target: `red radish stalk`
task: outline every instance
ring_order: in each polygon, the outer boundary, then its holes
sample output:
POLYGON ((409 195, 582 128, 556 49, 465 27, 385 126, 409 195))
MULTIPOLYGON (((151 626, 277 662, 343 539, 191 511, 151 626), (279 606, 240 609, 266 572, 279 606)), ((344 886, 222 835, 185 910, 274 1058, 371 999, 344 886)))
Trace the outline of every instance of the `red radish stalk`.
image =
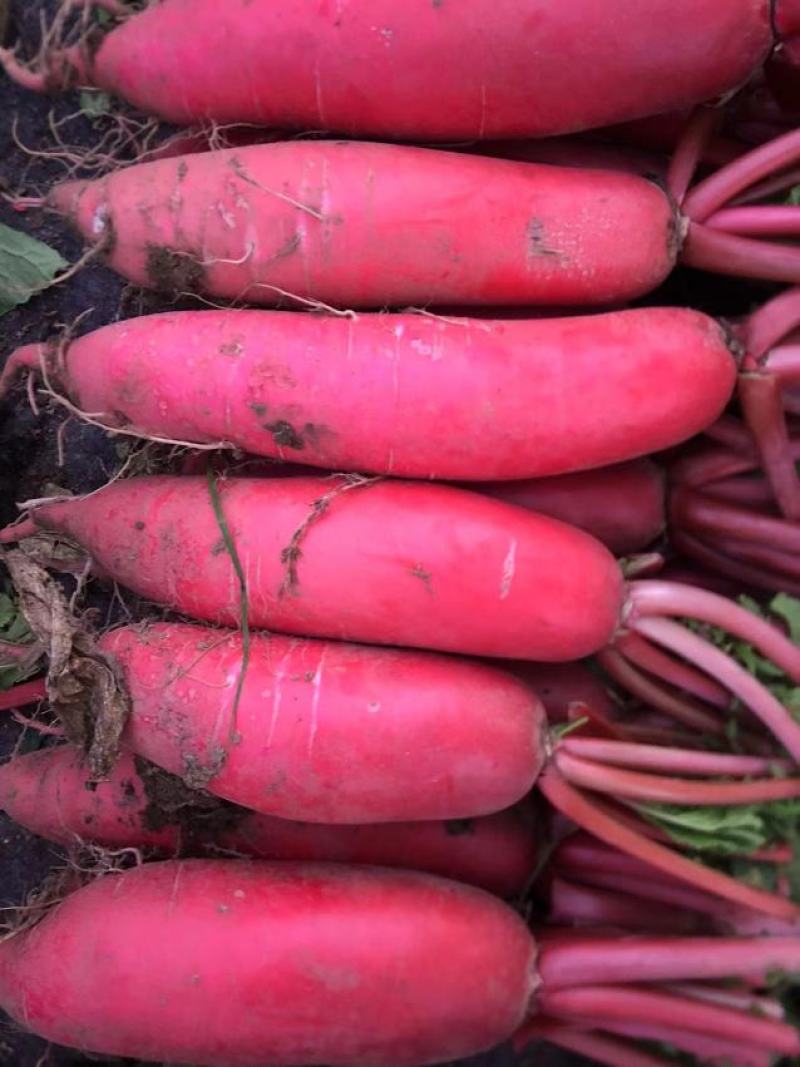
POLYGON ((637 896, 616 891, 610 892, 567 881, 563 876, 552 879, 550 890, 549 917, 552 922, 578 926, 607 927, 641 933, 686 934, 703 932, 708 923, 689 910, 682 910, 672 905, 668 909, 654 909, 652 903, 637 896))
POLYGON ((555 765, 567 781, 586 789, 610 793, 617 797, 652 803, 672 803, 699 806, 747 805, 800 796, 800 779, 766 779, 742 782, 696 782, 679 778, 651 775, 586 760, 561 750, 554 757, 555 765))
POLYGON ((519 1029, 514 1039, 514 1047, 521 1051, 527 1044, 538 1039, 543 1039, 568 1051, 577 1053, 608 1067, 665 1067, 673 1061, 641 1049, 632 1043, 614 1037, 595 1029, 574 1028, 562 1021, 538 1018, 519 1029))
POLYGON ((46 699, 47 695, 45 678, 41 678, 19 684, 5 691, 0 691, 0 710, 8 710, 46 699))
POLYGON ((768 996, 737 992, 725 986, 720 987, 698 982, 693 983, 675 983, 667 987, 669 991, 714 1003, 756 1013, 779 1021, 785 1019, 786 1011, 780 1000, 768 996))
POLYGON ((565 779, 554 766, 549 765, 539 778, 539 788, 551 804, 583 829, 618 849, 669 875, 680 878, 712 895, 720 896, 751 909, 782 919, 794 919, 798 914, 798 908, 789 901, 732 879, 711 868, 701 866, 677 854, 671 849, 627 827, 617 820, 609 816, 565 779))
POLYGON ((607 937, 593 939, 588 932, 579 938, 560 939, 557 934, 544 936, 540 945, 538 968, 543 982, 549 990, 589 985, 627 983, 634 974, 637 982, 679 981, 690 973, 694 982, 723 978, 758 976, 763 982, 774 972, 795 972, 800 965, 800 942, 797 938, 725 939, 716 937, 681 939, 658 937, 633 939, 614 943, 611 953, 607 937))
POLYGON ((721 717, 713 711, 659 683, 641 671, 619 651, 609 648, 598 653, 596 658, 608 675, 625 690, 644 703, 664 713, 691 730, 723 737, 725 732, 725 724, 721 717))
POLYGON ((599 739, 565 736, 559 744, 559 752, 598 762, 640 768, 656 768, 662 772, 674 772, 685 776, 726 775, 766 775, 791 772, 790 761, 762 757, 698 751, 630 743, 599 739))
POLYGON ((616 648, 624 651, 625 659, 649 673, 677 688, 681 689, 718 708, 726 710, 730 703, 730 697, 725 688, 715 683, 701 672, 694 669, 688 664, 666 654, 633 633, 617 639, 616 648))
POLYGON ((730 1067, 772 1067, 774 1059, 771 1053, 762 1049, 744 1046, 741 1042, 727 1041, 724 1037, 700 1035, 671 1025, 655 1026, 605 1020, 602 1031, 628 1037, 666 1044, 695 1056, 703 1063, 716 1063, 730 1067))
MULTIPOLYGON (((760 1018, 733 1010, 674 996, 656 989, 639 988, 634 985, 585 985, 539 993, 539 1003, 546 1014, 567 1020, 574 1019, 601 1027, 607 1022, 652 1023, 669 1026, 680 1018, 681 1028, 691 1033, 715 1035, 724 1034, 727 1039, 788 1055, 796 1054, 800 1044, 796 1028, 786 1023, 760 1018)), ((610 947, 605 942, 604 949, 607 954, 610 947)))

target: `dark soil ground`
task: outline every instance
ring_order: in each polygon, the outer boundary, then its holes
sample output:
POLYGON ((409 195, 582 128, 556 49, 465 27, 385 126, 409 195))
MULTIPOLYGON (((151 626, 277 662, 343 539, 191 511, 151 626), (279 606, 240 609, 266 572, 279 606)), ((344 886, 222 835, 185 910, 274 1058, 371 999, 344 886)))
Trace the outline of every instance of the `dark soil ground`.
MULTIPOLYGON (((54 484, 74 492, 86 492, 105 483, 121 461, 116 442, 100 430, 66 417, 61 409, 34 416, 23 392, 18 391, 0 406, 0 523, 15 517, 15 502, 43 495, 54 484)), ((52 288, 0 319, 0 364, 19 343, 42 339, 84 313, 80 333, 122 317, 161 306, 153 298, 130 292, 119 279, 98 263, 91 263, 64 284, 52 288)), ((67 172, 66 162, 38 157, 34 153, 52 151, 55 144, 49 121, 63 119, 80 109, 77 93, 51 99, 28 94, 0 76, 0 192, 36 196, 67 172)), ((0 907, 17 906, 53 867, 65 862, 60 850, 21 831, 0 814, 0 907)), ((749 288, 734 282, 712 283, 698 275, 679 272, 656 298, 660 303, 685 302, 722 315, 741 314, 753 300, 749 288)), ((120 1064, 133 1062, 93 1058, 49 1045, 24 1033, 0 1015, 0 1064, 18 1067, 71 1067, 96 1062, 120 1064)), ((81 244, 58 219, 38 210, 16 212, 4 200, 0 201, 0 222, 30 233, 54 247, 72 264, 83 254, 81 244)), ((19 43, 27 57, 36 52, 41 15, 51 19, 57 0, 0 0, 0 33, 4 7, 8 16, 4 44, 19 43)), ((582 1061, 543 1047, 520 1059, 504 1049, 468 1062, 475 1067, 522 1067, 523 1062, 544 1067, 578 1067, 582 1061)), ((83 150, 96 144, 107 130, 110 119, 79 116, 62 128, 65 140, 83 150)), ((0 758, 21 744, 29 744, 20 727, 7 718, 0 721, 0 758)), ((103 590, 91 590, 93 605, 104 614, 107 601, 103 590)))

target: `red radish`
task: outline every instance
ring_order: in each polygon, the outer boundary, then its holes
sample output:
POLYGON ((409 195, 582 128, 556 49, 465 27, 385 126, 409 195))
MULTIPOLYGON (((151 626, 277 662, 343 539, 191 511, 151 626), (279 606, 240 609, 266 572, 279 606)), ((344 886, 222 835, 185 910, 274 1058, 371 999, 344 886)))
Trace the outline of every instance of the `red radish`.
MULTIPOLYGON (((678 262, 730 274, 800 283, 800 251, 779 241, 722 232, 713 226, 715 214, 750 186, 800 158, 800 133, 793 132, 743 155, 686 192, 703 146, 691 127, 670 168, 670 195, 637 175, 512 161, 423 148, 359 142, 289 141, 169 158, 127 167, 95 181, 74 181, 55 186, 43 203, 66 216, 116 270, 137 284, 178 293, 190 291, 269 305, 295 303, 366 309, 414 305, 467 306, 590 306, 628 301, 657 287, 678 262)), ((792 224, 767 231, 779 238, 793 232, 792 224)))
POLYGON ((664 616, 692 616, 725 628, 756 644, 794 677, 800 678, 800 651, 775 629, 734 604, 704 591, 655 581, 631 582, 626 589, 613 556, 590 536, 555 520, 461 489, 416 483, 307 478, 203 480, 199 478, 151 477, 118 482, 86 498, 35 507, 28 521, 6 529, 1 538, 8 542, 39 528, 58 529, 83 545, 106 574, 146 596, 204 620, 239 623, 245 609, 251 624, 295 633, 511 658, 565 661, 603 650, 625 626, 717 676, 716 680, 751 705, 795 756, 800 755, 800 727, 759 684, 720 652, 664 616), (224 516, 241 568, 239 580, 219 525, 224 516))
POLYGON ((550 477, 506 482, 475 487, 501 499, 556 518, 587 531, 608 547, 615 555, 622 556, 641 551, 653 542, 663 531, 665 523, 664 476, 660 469, 647 458, 602 468, 550 477))
POLYGON ((203 781, 216 794, 254 810, 287 818, 325 823, 350 823, 464 818, 498 811, 521 799, 533 787, 545 756, 543 708, 534 693, 515 677, 483 664, 423 653, 254 634, 246 651, 240 634, 215 633, 204 627, 163 624, 145 628, 125 627, 103 636, 98 644, 122 666, 133 706, 125 737, 133 750, 174 773, 203 781))
POLYGON ((153 864, 103 878, 74 893, 33 926, 0 945, 0 1002, 10 1015, 48 1040, 112 1055, 241 1067, 260 1067, 264 1063, 413 1067, 476 1053, 510 1037, 536 1011, 567 1020, 627 1017, 633 1024, 660 1025, 669 1011, 690 1034, 713 1036, 720 1032, 755 1048, 792 1055, 800 1051, 800 1037, 789 1024, 661 989, 658 983, 755 975, 800 966, 800 939, 735 940, 581 937, 549 935, 538 944, 513 910, 479 890, 422 874, 358 867, 199 860, 153 864))
POLYGON ((197 805, 185 812, 192 822, 178 821, 179 811, 168 808, 150 789, 151 776, 139 772, 141 766, 128 751, 121 754, 108 779, 93 783, 82 757, 70 746, 60 745, 13 758, 0 767, 0 808, 21 827, 66 847, 86 842, 113 849, 125 848, 174 854, 187 848, 257 857, 261 859, 358 863, 421 870, 471 884, 508 898, 522 892, 536 867, 538 850, 535 826, 520 808, 476 819, 339 826, 294 822, 227 806, 209 810, 197 805))
POLYGON ((176 292, 194 290, 221 297, 273 305, 297 299, 350 308, 443 304, 486 305, 595 305, 628 300, 657 286, 673 267, 677 244, 675 210, 659 188, 636 175, 552 167, 421 148, 360 142, 288 141, 159 160, 124 168, 96 181, 69 182, 53 187, 46 204, 65 214, 90 242, 106 245, 109 265, 138 284, 176 292))
MULTIPOLYGON (((796 678, 800 651, 779 631, 738 606, 702 590, 649 580, 624 584, 612 556, 586 533, 516 507, 455 488, 414 483, 302 478, 224 480, 158 477, 118 482, 85 499, 42 505, 25 522, 2 533, 10 541, 41 526, 65 533, 86 546, 105 573, 149 596, 197 617, 307 633, 517 658, 570 659, 601 649, 626 630, 635 631, 707 671, 755 712, 796 759, 800 753, 800 726, 759 682, 717 649, 667 617, 688 615, 726 628, 753 644, 796 678)), ((549 800, 569 817, 598 836, 701 887, 783 917, 793 917, 795 906, 679 857, 606 812, 570 782, 585 771, 557 754, 538 784, 549 800)), ((242 648, 237 657, 231 647, 224 706, 218 688, 210 705, 211 724, 189 754, 213 775, 234 726, 235 689, 249 680, 242 648)), ((593 777, 602 791, 646 798, 656 783, 599 768, 593 777)), ((181 733, 150 730, 148 754, 182 771, 181 733)), ((314 732, 314 678, 321 680, 319 655, 310 664, 304 703, 305 745, 314 732)), ((146 699, 157 700, 169 670, 166 659, 156 663, 146 699)), ((247 772, 234 752, 218 771, 222 781, 247 772)), ((754 787, 728 790, 727 798, 742 803, 754 787)), ((688 791, 673 780, 670 795, 679 804, 688 791)), ((286 797, 294 804, 302 801, 288 781, 286 797)), ((377 815, 350 809, 353 822, 377 815)), ((793 796, 796 779, 777 784, 793 796)), ((538 764, 527 761, 523 775, 535 775, 538 764)), ((769 777, 762 785, 773 796, 777 783, 769 777)), ((174 683, 192 689, 191 675, 174 683)), ((490 712, 479 697, 481 722, 490 712)), ((386 818, 409 818, 406 808, 386 818)), ((330 808, 317 817, 330 822, 330 808)))
MULTIPOLYGON (((535 780, 547 752, 551 759, 541 787, 558 808, 571 806, 559 799, 558 790, 586 786, 596 797, 575 820, 594 829, 604 809, 597 792, 635 803, 657 799, 679 804, 743 804, 800 796, 800 779, 786 777, 792 766, 774 757, 728 755, 631 743, 606 720, 590 714, 593 731, 602 726, 600 738, 544 738, 538 701, 529 689, 509 675, 466 661, 316 642, 226 634, 183 624, 162 624, 154 628, 127 627, 102 637, 99 650, 115 659, 132 707, 124 741, 136 752, 214 794, 259 811, 332 823, 449 815, 493 810, 527 792, 535 780), (479 709, 474 739, 467 734, 473 708, 479 709), (688 781, 674 775, 681 773, 712 781, 688 781), (417 713, 410 721, 404 699, 417 713), (421 757, 427 746, 436 750, 434 756, 421 757)), ((645 840, 634 853, 659 866, 666 858, 675 874, 708 890, 773 915, 791 917, 796 910, 782 898, 744 886, 665 850, 645 840)), ((613 842, 620 829, 619 815, 611 821, 613 842)), ((41 818, 52 823, 51 807, 43 804, 41 818)))
MULTIPOLYGON (((597 466, 669 447, 704 429, 718 417, 733 392, 736 366, 719 325, 699 312, 666 308, 624 311, 595 316, 525 320, 444 319, 416 314, 361 314, 357 319, 268 311, 205 311, 164 313, 115 323, 61 347, 48 343, 20 348, 6 361, 0 388, 6 387, 24 370, 40 371, 49 385, 64 391, 70 403, 113 429, 202 444, 229 443, 252 453, 337 470, 369 471, 410 477, 472 480, 526 478, 597 466), (581 422, 579 439, 563 429, 581 422)), ((642 547, 658 533, 663 517, 662 488, 655 468, 643 462, 586 478, 498 489, 498 494, 607 534, 614 550, 642 547), (620 504, 604 504, 606 519, 592 518, 606 493, 620 504), (579 490, 575 509, 568 504, 572 485, 579 490)))
POLYGON ((632 7, 617 3, 610 10, 592 0, 576 0, 566 7, 529 0, 520 3, 467 0, 454 12, 445 3, 410 0, 400 7, 387 0, 372 0, 368 9, 347 3, 300 0, 286 11, 265 0, 220 5, 213 0, 168 0, 134 16, 91 45, 46 53, 40 70, 27 70, 8 51, 1 54, 7 71, 28 88, 43 90, 88 83, 121 96, 139 108, 181 126, 206 119, 222 123, 244 121, 279 127, 446 141, 502 136, 537 137, 593 127, 697 104, 739 88, 764 61, 779 37, 786 43, 796 32, 796 0, 725 0, 652 0, 632 7))

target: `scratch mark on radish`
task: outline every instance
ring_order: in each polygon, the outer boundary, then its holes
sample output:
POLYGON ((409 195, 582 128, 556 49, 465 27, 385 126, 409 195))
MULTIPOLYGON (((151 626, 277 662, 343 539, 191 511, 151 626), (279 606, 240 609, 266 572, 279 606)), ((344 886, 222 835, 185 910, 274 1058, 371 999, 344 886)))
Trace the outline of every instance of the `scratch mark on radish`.
POLYGON ((272 707, 270 725, 267 740, 267 749, 271 748, 277 723, 279 718, 282 700, 282 690, 283 682, 286 676, 286 664, 289 654, 287 653, 282 659, 277 669, 274 681, 272 707))
POLYGON ((311 705, 311 724, 308 743, 308 755, 311 756, 318 729, 318 714, 325 659, 327 654, 327 647, 321 653, 317 669, 312 680, 313 693, 311 705))
POLYGON ((516 554, 518 543, 516 539, 512 539, 508 552, 504 560, 503 565, 500 589, 500 599, 505 600, 509 595, 516 571, 516 554))

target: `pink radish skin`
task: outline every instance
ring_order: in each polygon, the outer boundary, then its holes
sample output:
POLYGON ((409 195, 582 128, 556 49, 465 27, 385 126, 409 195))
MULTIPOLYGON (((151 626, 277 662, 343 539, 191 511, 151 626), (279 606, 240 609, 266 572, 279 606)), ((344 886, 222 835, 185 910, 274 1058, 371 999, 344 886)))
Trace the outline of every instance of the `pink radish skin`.
POLYGON ((244 654, 242 636, 190 625, 162 624, 142 628, 124 627, 101 637, 99 645, 121 665, 133 708, 125 736, 132 750, 179 776, 200 777, 211 792, 253 810, 291 819, 327 823, 352 823, 465 818, 498 811, 522 799, 533 787, 545 757, 545 712, 533 691, 514 676, 476 662, 398 649, 386 649, 254 634, 237 706, 237 684, 244 654))
POLYGON ((67 182, 53 187, 46 203, 66 216, 90 243, 105 242, 109 266, 137 284, 177 292, 193 289, 223 298, 275 306, 293 297, 348 309, 442 305, 483 306, 583 306, 623 302, 654 289, 673 268, 678 244, 674 207, 658 187, 635 175, 522 163, 421 148, 356 142, 288 141, 159 160, 124 168, 96 181, 67 182))
POLYGON ((261 1067, 265 1064, 400 1067, 434 1063, 487 1049, 510 1035, 524 1018, 533 987, 534 943, 522 920, 509 908, 483 892, 426 875, 359 867, 196 860, 151 864, 99 880, 72 895, 37 926, 0 945, 0 1002, 13 1018, 50 1041, 106 1054, 217 1067, 261 1067))
POLYGON ((545 709, 549 723, 564 723, 570 721, 571 711, 576 705, 591 709, 603 718, 613 718, 616 707, 599 676, 580 662, 564 664, 532 663, 516 663, 512 665, 514 670, 539 696, 545 709))
POLYGON ((645 937, 616 943, 606 938, 548 937, 540 948, 514 911, 482 891, 423 874, 359 867, 196 860, 149 864, 95 881, 70 896, 40 921, 0 944, 0 1002, 11 1016, 50 1041, 108 1054, 221 1067, 257 1067, 273 1061, 291 1067, 361 1064, 367 1067, 420 1067, 479 1052, 513 1036, 536 1009, 569 1020, 629 1019, 643 1025, 668 1023, 670 1010, 689 1033, 713 1036, 722 1031, 755 1048, 796 1055, 800 1040, 793 1026, 661 988, 657 982, 745 977, 775 968, 792 971, 800 965, 800 939, 699 940, 645 937), (626 985, 587 986, 607 960, 613 974, 624 970, 626 985))
MULTIPOLYGON (((537 0, 465 0, 453 11, 446 2, 372 0, 369 6, 300 0, 286 10, 266 0, 233 0, 221 7, 216 0, 167 0, 124 22, 97 45, 48 56, 44 71, 21 71, 6 53, 5 64, 17 78, 38 89, 88 83, 121 96, 137 107, 182 127, 205 119, 223 123, 245 121, 284 129, 321 130, 425 140, 472 140, 490 137, 540 137, 594 127, 702 103, 742 86, 766 58, 774 42, 770 3, 762 0, 651 0, 645 5, 606 7, 595 0, 577 0, 557 7, 537 0)), ((795 0, 778 0, 776 25, 785 36, 791 34, 795 0)))
POLYGON ((645 549, 663 532, 665 521, 665 487, 663 473, 649 460, 641 459, 593 470, 546 478, 540 478, 477 486, 479 490, 506 501, 561 520, 586 531, 606 545, 615 555, 622 556, 645 549))
MULTIPOLYGON (((452 319, 410 314, 360 315, 356 318, 245 310, 164 313, 112 324, 70 343, 56 358, 54 345, 29 345, 10 355, 0 382, 2 390, 27 369, 41 373, 76 406, 114 429, 201 444, 229 442, 251 453, 340 471, 354 470, 428 479, 520 479, 599 466, 673 446, 699 432, 718 418, 735 388, 736 365, 718 323, 702 314, 683 309, 651 308, 580 317, 512 320, 452 319), (580 423, 580 436, 567 431, 580 423)), ((486 489, 589 530, 618 552, 641 547, 657 534, 663 521, 662 482, 654 466, 644 461, 579 478, 486 489)))
POLYGON ((0 543, 17 540, 40 527, 58 530, 84 545, 104 573, 143 595, 210 622, 240 625, 245 609, 251 625, 293 633, 506 658, 563 662, 599 652, 615 639, 623 624, 715 678, 753 710, 796 760, 800 760, 800 726, 769 691, 711 643, 669 619, 690 616, 723 628, 754 645, 800 682, 800 651, 786 636, 736 604, 693 587, 649 580, 625 583, 612 554, 589 535, 550 518, 464 490, 424 483, 308 478, 206 480, 193 477, 150 477, 117 482, 86 498, 37 506, 26 521, 0 532, 0 543), (238 576, 220 524, 222 518, 240 565, 238 576))
POLYGON ((201 816, 192 827, 191 840, 174 821, 157 829, 149 812, 144 783, 129 751, 121 754, 107 780, 90 785, 89 772, 77 751, 64 744, 15 757, 0 767, 0 807, 16 824, 55 843, 68 847, 87 842, 111 849, 129 848, 169 855, 185 848, 216 850, 268 860, 314 861, 365 864, 421 870, 473 885, 507 898, 521 893, 536 867, 538 855, 537 832, 526 811, 514 809, 477 819, 338 826, 295 822, 231 808, 230 827, 212 822, 208 830, 201 816))
MULTIPOLYGON (((562 523, 486 497, 447 486, 388 481, 352 486, 340 479, 302 477, 271 479, 224 479, 218 483, 219 498, 247 578, 250 624, 280 631, 509 658, 562 661, 580 658, 605 645, 617 629, 622 603, 622 576, 612 554, 588 535, 562 523)), ((236 625, 241 619, 240 597, 230 559, 224 547, 206 479, 194 477, 150 477, 118 482, 87 498, 44 505, 30 516, 37 527, 62 530, 88 549, 103 571, 150 599, 167 602, 198 619, 236 625)), ((14 540, 27 531, 20 524, 4 536, 14 540)))

